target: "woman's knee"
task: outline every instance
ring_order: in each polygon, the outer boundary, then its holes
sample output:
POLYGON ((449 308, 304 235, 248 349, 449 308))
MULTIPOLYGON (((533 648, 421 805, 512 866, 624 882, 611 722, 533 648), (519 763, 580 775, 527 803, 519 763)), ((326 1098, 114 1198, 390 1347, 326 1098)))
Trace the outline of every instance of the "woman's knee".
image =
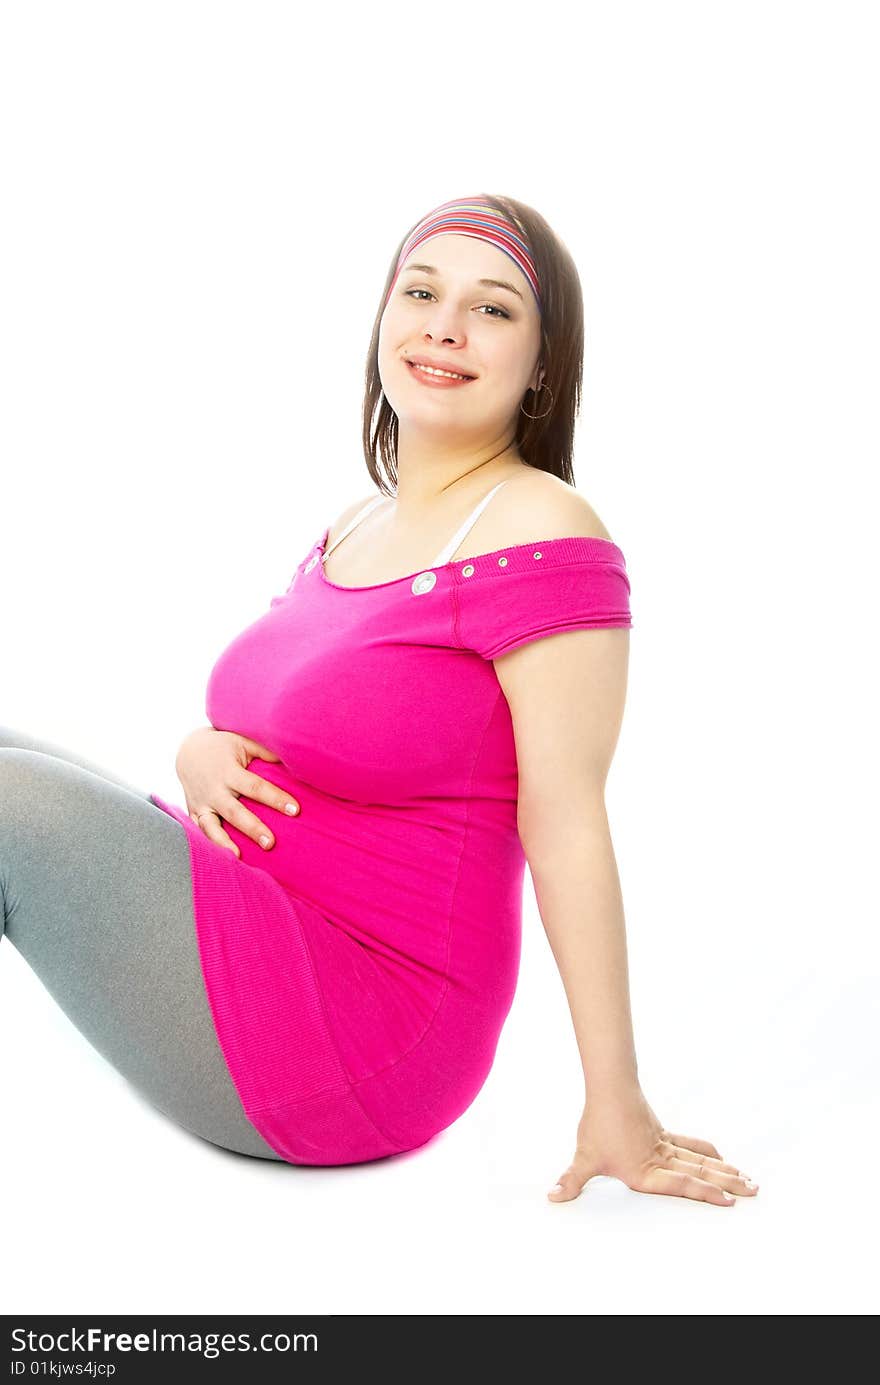
POLYGON ((192 891, 186 834, 180 824, 152 803, 70 762, 40 752, 16 747, 0 747, 0 888, 3 892, 5 927, 11 936, 8 919, 22 896, 39 912, 86 918, 102 912, 114 918, 122 911, 152 912, 164 902, 178 911, 185 907, 192 891), (163 884, 157 894, 157 871, 163 884))
POLYGON ((6 725, 0 725, 0 749, 16 748, 38 752, 77 766, 86 770, 144 800, 150 801, 150 796, 148 792, 87 757, 43 737, 38 737, 6 725))

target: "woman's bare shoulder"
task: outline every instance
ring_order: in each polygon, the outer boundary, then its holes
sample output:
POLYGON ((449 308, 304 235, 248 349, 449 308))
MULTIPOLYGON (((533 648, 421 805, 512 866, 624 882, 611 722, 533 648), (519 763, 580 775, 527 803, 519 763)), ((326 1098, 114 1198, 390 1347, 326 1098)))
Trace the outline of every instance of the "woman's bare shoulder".
POLYGON ((372 500, 377 498, 381 494, 378 489, 374 489, 349 505, 339 513, 335 520, 331 523, 328 535, 328 545, 333 542, 345 527, 364 506, 372 500))
POLYGON ((561 537, 597 537, 610 540, 611 536, 601 518, 584 495, 556 475, 535 469, 531 469, 512 484, 503 488, 485 513, 486 525, 484 531, 487 542, 498 547, 561 537))

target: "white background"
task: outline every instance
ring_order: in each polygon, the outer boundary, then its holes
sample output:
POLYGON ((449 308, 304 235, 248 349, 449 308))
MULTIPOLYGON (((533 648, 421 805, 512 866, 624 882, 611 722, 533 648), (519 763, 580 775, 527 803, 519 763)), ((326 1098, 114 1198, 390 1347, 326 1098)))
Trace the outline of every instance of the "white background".
POLYGON ((0 1289, 5 1311, 585 1314, 856 1314, 876 1311, 877 1163, 877 474, 878 282, 876 7, 852 3, 655 4, 312 7, 264 3, 8 4, 0 13, 1 323, 0 722, 65 745, 182 804, 173 764, 179 741, 204 718, 204 681, 219 651, 264 609, 332 518, 371 487, 361 450, 361 389, 369 335, 392 252, 411 222, 442 200, 483 189, 536 206, 570 248, 582 277, 587 337, 575 480, 624 551, 632 584, 631 683, 607 797, 626 910, 641 1085, 665 1126, 711 1140, 762 1187, 731 1209, 634 1191, 598 1177, 575 1202, 551 1205, 544 1194, 570 1161, 584 1092, 570 1017, 527 874, 521 985, 488 1082, 468 1113, 416 1155, 347 1169, 308 1169, 226 1156, 155 1113, 80 1036, 7 941, 0 949, 0 1062, 4 1237, 0 1289))

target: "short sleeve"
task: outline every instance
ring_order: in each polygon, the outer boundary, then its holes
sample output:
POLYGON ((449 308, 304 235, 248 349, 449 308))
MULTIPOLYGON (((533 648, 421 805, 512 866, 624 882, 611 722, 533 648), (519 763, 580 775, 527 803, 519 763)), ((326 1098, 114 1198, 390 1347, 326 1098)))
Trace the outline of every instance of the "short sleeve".
POLYGON ((458 645, 491 660, 536 639, 574 629, 631 627, 630 582, 623 553, 615 543, 597 538, 564 538, 508 548, 458 563, 454 573, 455 625, 458 645))

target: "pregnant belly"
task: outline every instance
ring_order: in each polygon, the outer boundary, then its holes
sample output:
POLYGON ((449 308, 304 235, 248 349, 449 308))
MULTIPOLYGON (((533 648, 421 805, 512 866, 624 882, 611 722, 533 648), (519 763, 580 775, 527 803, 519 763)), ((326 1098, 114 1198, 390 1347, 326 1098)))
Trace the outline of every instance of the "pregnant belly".
POLYGON ((279 764, 253 760, 251 769, 289 791, 301 807, 295 818, 242 795, 240 802, 271 828, 275 843, 267 850, 228 822, 223 825, 240 850, 242 862, 267 871, 284 887, 315 905, 333 924, 389 962, 398 963, 444 978, 448 961, 448 931, 455 898, 457 872, 464 845, 464 830, 457 825, 438 828, 421 812, 400 811, 381 805, 361 805, 324 794, 294 778, 279 764))
POLYGON ((421 1042, 455 978, 450 939, 459 863, 464 844, 464 830, 439 829, 420 813, 399 812, 381 805, 365 806, 329 796, 288 774, 280 763, 253 760, 250 769, 290 792, 300 805, 300 813, 292 818, 242 794, 240 802, 271 828, 275 843, 267 850, 227 821, 223 826, 240 850, 242 863, 268 872, 296 900, 306 900, 318 914, 303 912, 303 928, 341 1058, 352 1081, 361 1082, 397 1062, 421 1042))
POLYGON ((240 802, 271 830, 275 843, 268 851, 227 821, 222 825, 239 850, 242 865, 269 874, 288 895, 296 913, 297 900, 312 906, 297 913, 340 1057, 352 1082, 364 1082, 410 1055, 432 1053, 435 1068, 440 1056, 424 1045, 443 1036, 445 1063, 482 1065, 512 1000, 519 960, 521 857, 505 831, 478 823, 462 803, 462 822, 439 820, 420 807, 399 809, 350 802, 325 794, 290 774, 284 765, 254 759, 252 771, 291 794, 301 806, 295 818, 243 795, 240 802), (452 1014, 460 1017, 452 1031, 447 1021, 452 1014))

